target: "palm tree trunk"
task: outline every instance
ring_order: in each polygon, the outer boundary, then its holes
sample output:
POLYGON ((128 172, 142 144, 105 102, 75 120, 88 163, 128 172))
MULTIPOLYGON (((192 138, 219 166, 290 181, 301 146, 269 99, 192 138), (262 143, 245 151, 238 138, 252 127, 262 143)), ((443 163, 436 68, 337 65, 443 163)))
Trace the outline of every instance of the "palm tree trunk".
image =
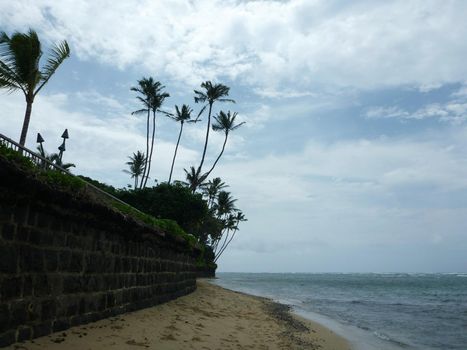
POLYGON ((181 120, 181 125, 179 134, 175 150, 173 159, 170 173, 168 183, 169 185, 171 182, 172 175, 175 161, 181 137, 184 123, 181 120))
POLYGON ((211 168, 205 175, 206 179, 209 175, 213 170, 221 157, 222 156, 225 149, 226 144, 228 137, 228 133, 226 133, 225 136, 225 138, 222 149, 219 155, 216 160, 213 164, 211 168))
POLYGON ((27 97, 26 100, 27 104, 23 123, 22 130, 20 138, 20 145, 23 146, 25 145, 26 139, 27 134, 32 110, 33 99, 27 97))
POLYGON ((140 190, 143 186, 143 184, 145 177, 146 171, 148 163, 149 143, 149 125, 150 115, 150 111, 148 108, 147 123, 147 130, 146 146, 146 154, 145 152, 146 157, 142 175, 140 185, 140 190))
POLYGON ((134 190, 136 190, 138 185, 138 176, 135 176, 135 181, 134 190))
POLYGON ((151 166, 152 157, 153 153, 155 138, 155 127, 156 113, 154 110, 153 115, 152 132, 151 145, 149 158, 148 163, 148 167, 146 176, 143 187, 146 187, 147 182, 149 177, 151 166))
POLYGON ((210 129, 211 121, 212 103, 211 101, 209 104, 208 122, 207 126, 206 135, 203 153, 202 158, 200 164, 198 168, 199 169, 198 171, 201 175, 201 172, 205 157, 207 149, 208 142, 210 129))
POLYGON ((235 226, 234 231, 231 237, 228 241, 224 246, 224 247, 219 250, 218 254, 216 254, 214 261, 215 263, 222 254, 228 246, 235 236, 235 235, 238 230, 238 223, 237 221, 236 228, 235 226))

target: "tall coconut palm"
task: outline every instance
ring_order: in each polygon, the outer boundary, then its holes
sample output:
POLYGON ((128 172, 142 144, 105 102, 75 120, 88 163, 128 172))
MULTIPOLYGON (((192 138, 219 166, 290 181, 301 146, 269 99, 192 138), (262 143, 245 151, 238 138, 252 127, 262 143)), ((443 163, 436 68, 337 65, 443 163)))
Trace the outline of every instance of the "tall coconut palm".
POLYGON ((234 100, 225 98, 225 96, 228 96, 230 88, 222 84, 214 84, 210 81, 206 81, 201 84, 201 88, 205 91, 194 90, 195 95, 194 99, 196 103, 206 103, 202 108, 198 116, 197 120, 208 106, 208 120, 204 147, 201 161, 199 167, 199 172, 201 173, 207 149, 208 142, 211 125, 211 119, 212 109, 214 102, 231 102, 235 103, 234 100))
POLYGON ((33 103, 36 96, 49 80, 64 60, 70 56, 70 50, 66 40, 52 46, 50 54, 45 63, 42 67, 38 66, 42 55, 41 44, 36 32, 31 29, 26 33, 15 32, 10 38, 5 32, 0 32, 0 88, 5 88, 11 92, 19 90, 23 92, 26 100, 26 109, 20 139, 20 144, 24 146, 26 139, 30 121, 33 103))
POLYGON ((125 163, 128 165, 130 170, 123 170, 123 173, 124 172, 131 175, 131 178, 134 178, 134 190, 138 189, 138 181, 139 177, 143 174, 144 167, 146 162, 146 158, 144 153, 140 151, 135 152, 137 153, 133 153, 133 156, 129 156, 130 161, 125 163))
POLYGON ((170 185, 173 172, 173 170, 178 149, 181 137, 183 130, 184 123, 186 122, 190 123, 191 122, 196 122, 193 120, 191 120, 191 114, 193 110, 187 105, 183 104, 180 110, 176 104, 175 109, 175 115, 168 115, 169 117, 175 121, 180 123, 180 129, 175 149, 172 163, 169 178, 168 183, 170 185))
POLYGON ((163 103, 166 98, 170 97, 169 93, 163 92, 165 88, 158 80, 153 83, 153 94, 151 100, 152 100, 151 109, 153 118, 152 119, 152 132, 151 145, 147 163, 148 164, 146 173, 144 177, 144 182, 143 187, 145 187, 150 174, 154 145, 155 140, 156 122, 156 113, 161 112, 167 115, 170 114, 160 109, 163 103))
MULTIPOLYGON (((132 88, 129 90, 139 93, 139 95, 135 97, 142 103, 140 104, 144 107, 131 113, 133 115, 139 115, 144 114, 147 116, 146 121, 146 153, 143 154, 149 154, 149 147, 150 141, 149 137, 150 133, 150 114, 152 106, 153 84, 153 78, 147 78, 143 77, 142 79, 138 80, 138 87, 130 87, 132 88)), ((141 183, 139 185, 140 189, 143 185, 144 179, 144 174, 147 168, 146 157, 145 159, 143 167, 141 183)))
POLYGON ((170 95, 162 90, 166 88, 159 81, 155 81, 152 77, 146 78, 143 77, 138 83, 138 87, 132 87, 131 90, 139 93, 137 99, 142 103, 143 108, 131 113, 135 115, 142 114, 147 114, 146 131, 146 153, 147 155, 139 187, 141 188, 146 186, 150 171, 153 152, 155 139, 156 123, 156 113, 161 112, 160 108, 166 98, 170 96, 170 95), (150 117, 152 111, 152 129, 150 126, 150 117), (152 135, 150 139, 150 130, 152 130, 152 135))
POLYGON ((242 126, 246 122, 242 122, 238 124, 235 124, 235 120, 238 114, 235 111, 232 115, 230 111, 226 113, 220 110, 218 116, 214 117, 216 123, 211 127, 215 131, 223 131, 225 136, 221 152, 220 153, 210 169, 205 175, 206 179, 213 170, 217 164, 224 152, 228 137, 230 132, 235 130, 242 126))

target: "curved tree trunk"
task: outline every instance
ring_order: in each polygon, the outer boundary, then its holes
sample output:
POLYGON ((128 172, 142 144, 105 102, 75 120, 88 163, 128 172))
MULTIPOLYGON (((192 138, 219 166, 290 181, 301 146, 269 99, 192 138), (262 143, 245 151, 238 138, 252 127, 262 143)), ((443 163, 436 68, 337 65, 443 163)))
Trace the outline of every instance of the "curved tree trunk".
POLYGON ((141 189, 143 186, 144 181, 146 173, 146 171, 148 163, 149 145, 149 125, 150 115, 150 111, 148 108, 147 122, 146 137, 146 151, 145 155, 146 157, 145 161, 142 175, 141 180, 139 187, 141 189))
POLYGON ((205 175, 206 179, 209 175, 213 170, 221 157, 222 156, 225 149, 226 144, 228 137, 228 133, 226 133, 225 136, 225 138, 222 149, 219 155, 208 172, 205 175))
POLYGON ((235 236, 236 232, 237 232, 237 228, 235 228, 233 233, 231 237, 228 241, 218 253, 215 257, 214 262, 216 262, 223 253, 235 236))
POLYGON ((207 149, 208 142, 210 129, 211 121, 212 103, 210 102, 209 104, 208 121, 206 133, 205 143, 204 146, 202 158, 200 164, 198 168, 198 171, 201 175, 201 172, 205 157, 207 149))
POLYGON ((181 137, 184 123, 181 120, 181 125, 175 150, 173 159, 170 173, 168 183, 169 185, 171 182, 172 175, 175 161, 181 137))
POLYGON ((20 145, 23 146, 25 145, 31 115, 32 110, 33 98, 28 98, 27 96, 26 101, 27 105, 26 106, 25 116, 24 118, 20 139, 20 145))
POLYGON ((149 177, 151 166, 152 157, 153 153, 155 138, 155 126, 156 116, 156 112, 153 112, 153 116, 152 131, 151 145, 150 152, 148 160, 148 167, 146 176, 143 187, 146 187, 147 182, 149 177))

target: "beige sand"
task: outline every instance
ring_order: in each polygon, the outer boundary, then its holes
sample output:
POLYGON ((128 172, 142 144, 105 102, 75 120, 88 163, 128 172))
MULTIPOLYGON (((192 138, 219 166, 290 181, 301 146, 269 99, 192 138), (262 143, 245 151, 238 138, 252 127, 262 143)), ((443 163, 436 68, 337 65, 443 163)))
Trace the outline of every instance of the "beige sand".
POLYGON ((203 349, 207 350, 222 349, 296 349, 345 350, 350 348, 346 341, 329 330, 317 324, 295 317, 291 317, 284 307, 268 300, 231 291, 212 285, 205 281, 198 281, 198 288, 196 292, 165 304, 74 328, 30 341, 13 345, 7 349, 93 350, 112 349, 116 350, 139 349, 177 350, 182 349, 203 349))

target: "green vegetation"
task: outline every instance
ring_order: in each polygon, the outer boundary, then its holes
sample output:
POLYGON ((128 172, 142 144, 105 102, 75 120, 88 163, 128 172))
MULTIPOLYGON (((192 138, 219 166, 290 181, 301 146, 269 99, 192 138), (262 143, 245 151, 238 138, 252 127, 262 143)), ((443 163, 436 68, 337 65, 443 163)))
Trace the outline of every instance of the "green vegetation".
POLYGON ((69 57, 70 53, 69 47, 66 41, 63 41, 57 45, 52 45, 51 52, 45 63, 40 69, 39 64, 42 55, 41 44, 36 32, 30 29, 28 33, 22 33, 16 32, 10 37, 4 32, 0 32, 0 87, 12 91, 18 90, 23 92, 26 100, 26 110, 20 140, 20 144, 24 146, 27 134, 34 100, 36 96, 49 80, 65 59, 69 57))
POLYGON ((17 165, 21 169, 27 173, 35 177, 41 181, 56 188, 70 190, 78 193, 85 188, 86 183, 81 179, 77 177, 74 177, 48 167, 37 166, 28 158, 22 155, 21 152, 13 150, 0 143, 0 156, 17 165))

